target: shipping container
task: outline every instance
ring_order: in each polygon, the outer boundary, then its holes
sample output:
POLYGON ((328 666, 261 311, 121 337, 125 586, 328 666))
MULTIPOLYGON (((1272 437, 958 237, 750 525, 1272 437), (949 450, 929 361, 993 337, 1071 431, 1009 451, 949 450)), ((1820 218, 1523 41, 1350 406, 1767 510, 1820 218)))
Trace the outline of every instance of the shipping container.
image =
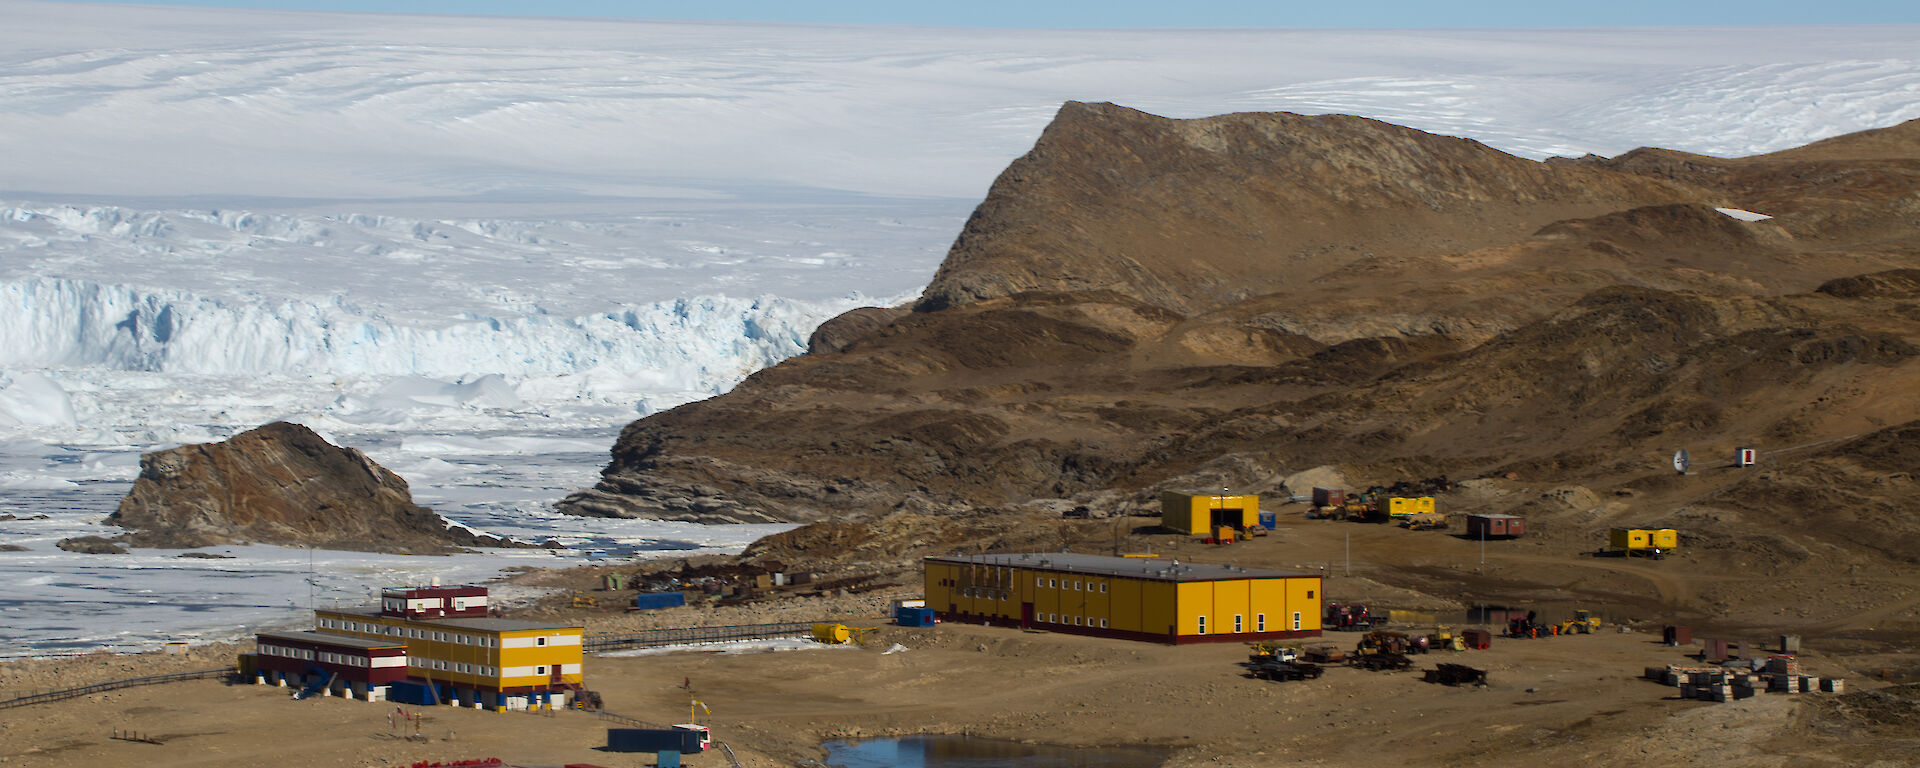
POLYGON ((1461 634, 1468 649, 1483 650, 1490 647, 1492 634, 1488 629, 1465 629, 1461 634))
POLYGON ((680 729, 651 729, 619 728, 608 730, 606 749, 611 752, 653 752, 672 751, 680 753, 701 752, 701 734, 695 731, 680 729))
POLYGON ((934 626, 935 613, 934 609, 923 607, 902 607, 895 610, 895 623, 900 626, 927 628, 934 626))
POLYGON ((1729 641, 1717 639, 1703 640, 1703 649, 1702 657, 1703 661, 1715 662, 1722 661, 1730 657, 1729 641))
POLYGON ((649 610, 682 606, 686 604, 684 592, 661 592, 659 593, 639 593, 634 597, 633 607, 638 610, 649 610))
POLYGON ((1344 506, 1346 502, 1346 493, 1343 489, 1314 487, 1312 491, 1312 504, 1317 507, 1332 506, 1344 506))
POLYGON ((1523 536, 1526 529, 1525 518, 1511 515, 1495 514, 1475 514, 1467 516, 1467 531, 1470 538, 1513 538, 1523 536))
POLYGON ((1690 626, 1682 625, 1666 625, 1663 631, 1663 643, 1669 646, 1687 646, 1693 643, 1690 626))
POLYGON ((401 704, 409 704, 425 706, 439 705, 441 702, 432 684, 410 681, 398 681, 390 684, 387 697, 391 701, 401 704))

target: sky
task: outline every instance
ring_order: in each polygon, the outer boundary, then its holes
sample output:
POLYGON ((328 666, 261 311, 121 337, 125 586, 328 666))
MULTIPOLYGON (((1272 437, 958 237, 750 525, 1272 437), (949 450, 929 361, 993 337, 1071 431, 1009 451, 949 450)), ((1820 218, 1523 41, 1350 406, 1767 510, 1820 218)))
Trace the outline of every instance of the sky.
POLYGON ((928 3, 891 0, 575 0, 180 0, 150 2, 134 0, 135 4, 433 14, 559 16, 1030 28, 1282 27, 1443 29, 1462 28, 1834 25, 1920 23, 1920 4, 1907 0, 1623 0, 1571 3, 1530 0, 1471 0, 1444 4, 1430 0, 1373 0, 1366 2, 1227 0, 1107 0, 1099 3, 1082 0, 972 0, 962 3, 928 3))

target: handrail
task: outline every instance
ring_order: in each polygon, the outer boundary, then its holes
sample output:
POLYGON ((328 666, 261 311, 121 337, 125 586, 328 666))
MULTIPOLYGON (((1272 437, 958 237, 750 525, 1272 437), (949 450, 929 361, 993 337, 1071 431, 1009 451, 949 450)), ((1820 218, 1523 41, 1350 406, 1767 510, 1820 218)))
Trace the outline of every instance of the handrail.
POLYGON ((767 639, 808 635, 815 621, 765 624, 669 628, 649 630, 623 635, 586 638, 583 642, 583 651, 590 653, 633 648, 698 643, 706 643, 758 639, 767 639))
POLYGON ((234 674, 231 668, 184 672, 111 681, 75 688, 50 691, 20 697, 0 702, 0 710, 35 704, 54 702, 102 692, 140 686, 219 677, 234 674))

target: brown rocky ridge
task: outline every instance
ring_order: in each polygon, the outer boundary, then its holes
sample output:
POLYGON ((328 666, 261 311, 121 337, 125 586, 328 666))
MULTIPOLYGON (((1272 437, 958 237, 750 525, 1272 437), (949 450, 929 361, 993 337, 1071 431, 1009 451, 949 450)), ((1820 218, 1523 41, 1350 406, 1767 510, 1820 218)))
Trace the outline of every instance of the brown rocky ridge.
POLYGON ((1068 103, 1035 145, 993 185, 913 311, 862 309, 822 325, 811 353, 754 375, 730 394, 638 420, 622 433, 599 485, 560 504, 575 513, 713 520, 860 521, 897 509, 938 513, 1066 500, 1108 509, 1141 508, 1159 488, 1186 485, 1275 490, 1281 477, 1319 465, 1348 465, 1356 482, 1445 473, 1463 477, 1514 471, 1542 482, 1653 485, 1676 447, 1716 454, 1740 445, 1783 448, 1893 428, 1920 411, 1920 321, 1909 271, 1920 267, 1920 122, 1772 154, 1729 160, 1647 149, 1610 159, 1533 163, 1477 144, 1352 117, 1251 114, 1174 121, 1111 105, 1068 103), (1773 218, 1743 222, 1715 208, 1754 210, 1773 218))
POLYGON ((189 445, 142 455, 140 477, 107 522, 132 530, 133 546, 187 548, 252 542, 333 549, 430 554, 468 546, 524 546, 452 525, 428 508, 413 503, 407 482, 357 450, 333 445, 305 426, 277 421, 217 443, 189 445))

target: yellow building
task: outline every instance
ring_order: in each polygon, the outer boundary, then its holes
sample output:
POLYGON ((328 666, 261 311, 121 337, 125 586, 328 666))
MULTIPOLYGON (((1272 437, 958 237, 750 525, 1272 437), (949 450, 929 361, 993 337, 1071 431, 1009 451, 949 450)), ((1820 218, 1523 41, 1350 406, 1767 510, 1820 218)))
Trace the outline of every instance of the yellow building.
POLYGON ((1066 553, 1031 553, 925 557, 925 600, 943 620, 991 624, 1176 644, 1319 636, 1323 612, 1319 576, 1165 560, 1066 553))
POLYGON ((1659 529, 1641 528, 1614 528, 1609 530, 1609 548, 1617 551, 1662 554, 1677 549, 1678 542, 1677 530, 1668 528, 1659 529))
POLYGON ((562 703, 567 693, 583 689, 583 628, 488 617, 485 587, 460 586, 393 589, 383 592, 381 610, 315 610, 316 630, 331 634, 405 642, 409 682, 429 684, 438 700, 485 708, 519 709, 562 703))
POLYGON ((1387 507, 1386 511, 1391 519, 1398 519, 1424 513, 1433 513, 1437 511, 1434 497, 1430 496, 1422 497, 1393 497, 1386 499, 1387 507))
POLYGON ((1257 495, 1233 495, 1170 491, 1161 495, 1163 511, 1162 526, 1170 530, 1193 535, 1210 535, 1223 526, 1243 530, 1257 525, 1259 517, 1259 500, 1257 495))

